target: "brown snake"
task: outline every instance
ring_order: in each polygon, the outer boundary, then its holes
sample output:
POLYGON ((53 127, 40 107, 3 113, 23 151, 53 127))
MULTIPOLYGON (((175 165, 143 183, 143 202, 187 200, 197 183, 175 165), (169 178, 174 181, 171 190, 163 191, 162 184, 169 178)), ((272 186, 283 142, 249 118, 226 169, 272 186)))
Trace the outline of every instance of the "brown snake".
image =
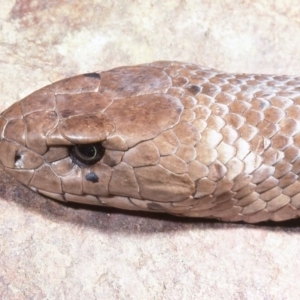
POLYGON ((279 221, 298 217, 300 213, 300 126, 300 77, 288 76, 241 74, 231 74, 191 64, 176 62, 161 61, 148 64, 118 68, 103 72, 84 74, 56 82, 37 91, 11 106, 0 115, 1 140, 0 145, 0 161, 5 171, 33 190, 58 200, 76 202, 127 209, 169 213, 180 216, 215 218, 225 221, 259 222, 268 220, 279 221))

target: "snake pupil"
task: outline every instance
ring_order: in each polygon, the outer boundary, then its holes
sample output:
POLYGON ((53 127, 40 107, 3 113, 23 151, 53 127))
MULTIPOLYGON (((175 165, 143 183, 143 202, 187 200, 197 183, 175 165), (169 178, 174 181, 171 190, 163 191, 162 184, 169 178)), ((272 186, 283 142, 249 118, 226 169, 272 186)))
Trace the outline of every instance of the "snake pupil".
POLYGON ((71 151, 71 156, 73 161, 78 164, 90 165, 94 164, 100 160, 103 156, 105 152, 105 148, 100 144, 102 143, 94 143, 92 144, 74 145, 74 146, 71 151))

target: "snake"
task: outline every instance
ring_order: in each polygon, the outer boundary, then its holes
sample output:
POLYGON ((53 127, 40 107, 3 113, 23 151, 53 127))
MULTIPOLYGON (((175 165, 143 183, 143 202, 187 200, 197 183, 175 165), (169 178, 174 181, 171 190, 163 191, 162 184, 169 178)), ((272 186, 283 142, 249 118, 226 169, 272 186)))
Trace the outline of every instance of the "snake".
POLYGON ((42 88, 10 106, 0 116, 0 166, 8 174, 34 191, 54 200, 112 207, 121 209, 164 213, 187 217, 216 219, 221 221, 257 223, 267 221, 282 221, 300 217, 300 76, 230 73, 193 64, 174 61, 157 61, 152 63, 120 67, 109 70, 83 74, 58 81, 42 88))

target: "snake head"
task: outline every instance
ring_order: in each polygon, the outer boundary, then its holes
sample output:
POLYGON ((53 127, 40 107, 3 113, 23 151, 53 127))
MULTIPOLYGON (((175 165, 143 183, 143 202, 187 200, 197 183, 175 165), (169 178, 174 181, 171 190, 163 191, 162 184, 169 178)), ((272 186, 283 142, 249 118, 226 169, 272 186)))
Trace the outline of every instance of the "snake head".
MULTIPOLYGON (((172 129, 178 124, 184 108, 179 98, 167 93, 171 85, 171 78, 162 69, 141 66, 114 69, 106 72, 84 74, 57 82, 43 88, 14 104, 0 115, 0 162, 5 171, 22 183, 35 191, 57 200, 77 202, 129 209, 167 211, 164 205, 171 205, 171 202, 179 202, 189 198, 195 190, 194 182, 186 173, 186 164, 179 158, 174 155, 180 145, 178 135, 183 135, 179 128, 176 135, 172 129), (174 162, 178 164, 178 172, 174 172, 174 162), (162 156, 167 157, 162 165, 162 156)), ((196 139, 198 133, 194 132, 196 139)))

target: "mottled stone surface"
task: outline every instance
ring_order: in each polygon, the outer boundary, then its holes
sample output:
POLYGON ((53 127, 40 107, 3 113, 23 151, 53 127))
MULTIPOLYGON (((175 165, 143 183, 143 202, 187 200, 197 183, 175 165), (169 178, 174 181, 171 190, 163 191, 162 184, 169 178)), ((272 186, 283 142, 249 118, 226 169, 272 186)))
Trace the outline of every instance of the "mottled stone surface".
MULTIPOLYGON (((261 227, 179 220, 169 217, 162 219, 144 214, 131 214, 102 209, 93 210, 89 208, 67 207, 33 193, 1 172, 0 227, 0 294, 2 299, 72 299, 76 298, 103 299, 220 299, 224 298, 247 299, 299 299, 300 289, 295 280, 299 277, 300 269, 298 256, 300 245, 300 228, 261 227)), ((290 74, 300 74, 299 59, 300 28, 298 22, 300 13, 297 1, 238 1, 229 0, 220 2, 204 1, 150 1, 143 3, 132 1, 86 1, 79 3, 56 1, 46 2, 24 1, 20 0, 0 3, 1 22, 0 41, 1 58, 0 79, 0 102, 1 110, 39 88, 57 80, 77 74, 109 69, 114 67, 167 59, 186 61, 232 72, 290 74)), ((199 129, 203 128, 203 122, 212 122, 216 126, 221 125, 215 120, 208 120, 205 111, 197 111, 204 121, 193 125, 199 129)), ((170 154, 177 153, 176 142, 170 136, 170 145, 159 145, 170 154)), ((286 113, 299 118, 300 113, 288 107, 289 103, 282 103, 279 98, 277 102, 280 107, 286 106, 286 113)), ((272 177, 262 183, 261 192, 268 186, 276 189, 277 184, 272 177)), ((226 115, 227 119, 238 127, 239 119, 232 115, 226 115)), ((220 96, 225 105, 230 105, 230 99, 224 95, 220 96)), ((114 142, 120 144, 120 148, 126 148, 119 136, 114 142)), ((292 203, 299 206, 299 198, 293 197, 292 203)), ((232 140, 228 144, 240 142, 231 135, 232 140)), ((267 129, 265 135, 272 135, 272 128, 267 129)), ((227 86, 228 91, 233 89, 233 82, 227 86)), ((250 137, 252 131, 248 129, 244 133, 250 137)), ((263 101, 258 98, 257 105, 264 105, 263 101)), ((178 79, 178 88, 185 83, 178 79)), ((244 185, 248 178, 240 178, 244 185)), ((222 108, 216 108, 216 112, 222 113, 222 108)), ((297 155, 290 152, 291 159, 297 155)), ((92 87, 87 87, 88 91, 93 92, 92 87)), ((245 157, 248 153, 238 153, 245 157)), ((210 101, 206 98, 197 101, 210 101)), ((286 214, 290 208, 285 206, 286 214)), ((254 120, 253 113, 249 118, 254 120)), ((211 202, 207 199, 208 208, 211 202)))

